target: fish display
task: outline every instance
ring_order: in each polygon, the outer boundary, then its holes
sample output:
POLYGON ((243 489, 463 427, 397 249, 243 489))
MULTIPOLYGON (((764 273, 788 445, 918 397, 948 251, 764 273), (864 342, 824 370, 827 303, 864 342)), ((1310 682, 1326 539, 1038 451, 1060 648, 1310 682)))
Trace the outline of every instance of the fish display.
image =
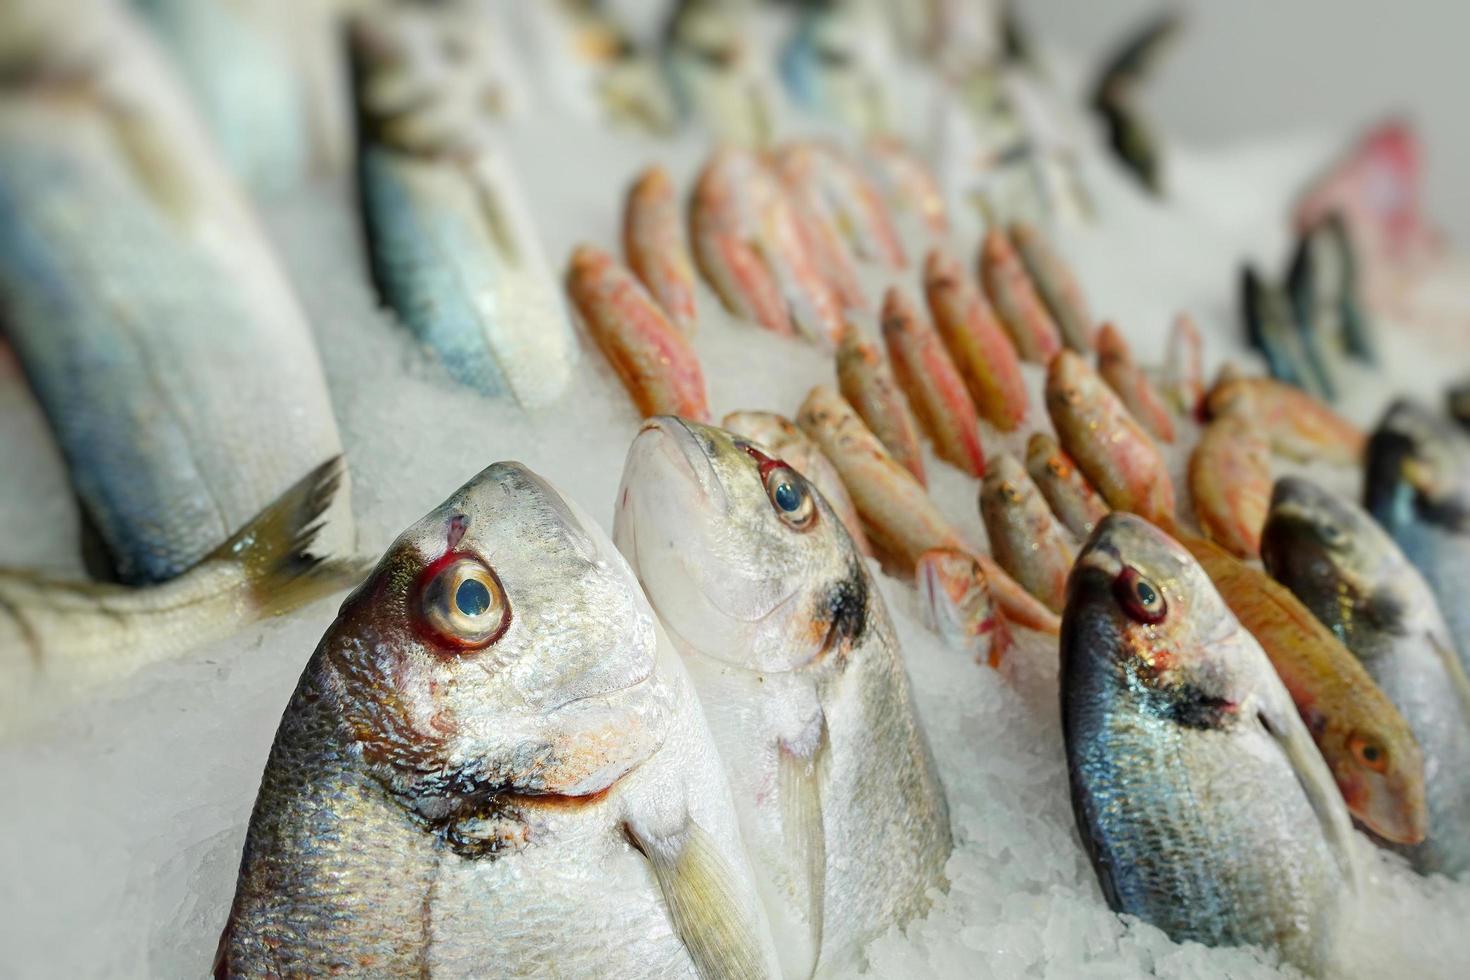
POLYGON ((1083 292, 1073 272, 1052 247, 1046 237, 1035 225, 1024 221, 1010 224, 1008 234, 1037 290, 1044 300, 1066 346, 1082 354, 1092 350, 1094 327, 1083 292))
POLYGON ((1360 429, 1308 394, 1292 386, 1269 378, 1222 375, 1206 394, 1205 412, 1211 419, 1226 416, 1238 417, 1267 438, 1273 452, 1304 462, 1315 461, 1353 465, 1361 461, 1367 437, 1360 429))
POLYGON ((1075 558, 1075 550, 1072 542, 1020 462, 1007 453, 993 459, 990 471, 985 475, 979 495, 979 507, 992 553, 997 563, 1029 592, 1054 612, 1060 613, 1065 603, 1066 581, 1075 558))
POLYGON ((818 446, 791 421, 775 413, 756 411, 737 411, 726 415, 719 424, 726 430, 762 446, 773 456, 781 459, 806 478, 822 494, 844 525, 858 550, 865 555, 874 554, 856 508, 840 475, 818 446))
POLYGON ((365 583, 349 597, 308 663, 281 720, 252 814, 233 903, 220 941, 215 976, 365 971, 381 975, 534 975, 552 961, 565 977, 776 977, 780 970, 741 840, 729 787, 688 676, 619 555, 602 532, 542 479, 519 464, 497 462, 398 537, 365 583), (622 940, 609 945, 605 929, 587 929, 588 920, 607 924, 622 940), (514 917, 517 928, 486 928, 514 917))
POLYGON ((852 331, 844 339, 836 354, 836 373, 841 394, 893 457, 923 486, 927 481, 917 421, 886 357, 878 346, 865 339, 856 331, 852 331))
MULTIPOLYGON (((75 493, 106 551, 107 576, 132 586, 169 581, 204 560, 312 470, 343 452, 314 338, 299 302, 248 205, 135 24, 109 8, 96 16, 107 26, 83 52, 68 48, 67 18, 48 19, 33 40, 32 60, 9 69, 0 103, 0 281, 6 335, 62 449, 75 493), (55 72, 74 72, 72 84, 58 85, 55 72)), ((319 542, 329 552, 352 547, 353 535, 348 486, 342 482, 319 542)))
POLYGON ((864 160, 877 180, 897 221, 908 215, 934 240, 943 240, 949 233, 948 209, 939 183, 925 161, 914 153, 900 140, 890 135, 879 135, 868 140, 864 148, 864 160))
POLYGON ((887 291, 882 306, 882 332, 895 379, 907 396, 917 418, 939 457, 973 476, 983 476, 985 472, 985 454, 981 443, 976 408, 960 375, 937 332, 903 291, 895 287, 887 291))
POLYGON ((979 263, 980 279, 992 305, 1022 360, 1046 365, 1062 346, 1059 331, 1012 243, 1003 231, 993 228, 983 239, 979 263))
POLYGON ((1168 407, 1148 376, 1135 362, 1131 351, 1121 333, 1110 321, 1102 325, 1097 334, 1098 373, 1119 397, 1128 411, 1157 440, 1164 443, 1173 443, 1175 435, 1173 421, 1168 407))
POLYGON ((844 245, 856 257, 897 271, 907 266, 906 255, 884 200, 877 187, 855 161, 838 146, 827 141, 805 140, 786 144, 777 152, 777 167, 794 194, 811 203, 811 211, 823 215, 828 223, 841 234, 844 245))
POLYGON ((676 414, 704 422, 709 418, 705 382, 698 358, 685 335, 677 329, 641 283, 606 252, 584 243, 573 252, 567 275, 567 291, 576 310, 643 415, 676 414))
POLYGON ((923 624, 938 634, 948 646, 972 656, 976 662, 998 668, 1013 641, 1010 630, 991 592, 985 570, 974 557, 958 549, 942 548, 924 552, 916 563, 915 576, 923 624))
POLYGON ((1205 395, 1203 363, 1203 343, 1197 324, 1189 314, 1181 313, 1172 321, 1166 347, 1160 388, 1178 415, 1193 417, 1198 413, 1205 395))
POLYGON ((768 142, 774 129, 775 81, 758 58, 748 26, 754 10, 743 5, 731 5, 713 0, 677 0, 665 31, 662 59, 681 116, 700 123, 720 142, 747 147, 761 147, 768 142))
POLYGON ((1270 447, 1266 438, 1244 419, 1228 415, 1212 421, 1204 430, 1190 456, 1187 479, 1196 519, 1207 536, 1237 558, 1250 559, 1258 557, 1261 530, 1269 508, 1272 485, 1270 447))
POLYGON ((1077 828, 1111 908, 1150 922, 1178 941, 1192 940, 1211 946, 1254 944, 1277 950, 1285 961, 1310 974, 1322 973, 1346 887, 1354 881, 1350 818, 1306 727, 1259 645, 1240 624, 1187 550, 1137 516, 1119 513, 1106 517, 1080 554, 1069 583, 1062 633, 1060 678, 1062 723, 1077 828))
POLYGON ((1361 290, 1357 266, 1357 257, 1344 220, 1339 212, 1333 212, 1300 235, 1288 274, 1287 287, 1299 328, 1325 359, 1340 350, 1371 365, 1378 362, 1378 345, 1361 290))
MULTIPOLYGON (((1403 850, 1418 869, 1460 875, 1470 868, 1470 683, 1429 585, 1377 523, 1362 509, 1306 480, 1288 477, 1277 482, 1263 536, 1262 556, 1271 574, 1288 587, 1352 652, 1408 722, 1424 755, 1428 812, 1426 841, 1403 850)), ((1357 748, 1371 766, 1387 768, 1392 762, 1377 745, 1364 741, 1357 748)))
POLYGON ((829 192, 835 182, 824 179, 828 163, 815 143, 804 142, 784 146, 774 155, 773 166, 785 189, 788 200, 797 217, 797 227, 814 263, 843 308, 848 311, 866 311, 870 305, 859 278, 855 243, 843 233, 841 205, 829 192))
POLYGON ((1407 398, 1391 404, 1368 441, 1364 474, 1364 505, 1429 583, 1449 626, 1462 666, 1470 673, 1470 604, 1465 601, 1466 582, 1470 582, 1470 439, 1448 422, 1407 398))
POLYGON ((1047 374, 1045 392, 1046 405, 1060 444, 1112 509, 1134 512, 1165 528, 1172 526, 1175 516, 1174 490, 1162 456, 1156 444, 1115 395, 1077 353, 1064 350, 1052 359, 1047 374))
POLYGON ((1082 474, 1076 465, 1051 436, 1043 432, 1035 432, 1028 438, 1026 461, 1027 472, 1056 516, 1078 541, 1084 541, 1110 509, 1082 474))
POLYGON ((1424 840, 1429 816, 1425 801, 1426 766, 1423 754, 1405 718, 1340 641, 1288 589, 1254 566, 1245 564, 1206 540, 1187 536, 1181 538, 1239 622, 1256 639, 1285 686, 1332 775, 1351 815, 1384 840, 1414 845, 1424 840))
POLYGON ((383 297, 413 334, 440 359, 452 379, 490 397, 509 397, 526 409, 543 406, 559 398, 571 376, 577 353, 569 319, 514 172, 496 142, 488 111, 471 80, 459 76, 476 71, 474 63, 462 64, 456 55, 457 31, 433 31, 434 20, 460 15, 450 6, 396 6, 356 16, 351 32, 362 134, 358 176, 373 277, 383 297))
POLYGON ((883 81, 890 60, 873 7, 861 4, 836 3, 802 8, 793 34, 781 50, 779 68, 788 91, 798 105, 840 122, 856 132, 875 132, 888 128, 889 109, 883 81))
POLYGON ((930 315, 967 387, 975 408, 983 418, 1002 431, 1014 431, 1025 420, 1028 410, 1028 396, 1016 351, 983 294, 964 273, 957 259, 942 247, 929 252, 924 265, 924 288, 930 315))
POLYGON ((894 631, 871 577, 830 507, 805 479, 780 460, 726 431, 664 417, 646 424, 628 452, 613 534, 672 636, 697 687, 734 791, 742 829, 787 975, 804 976, 859 961, 861 942, 928 909, 930 891, 944 886, 943 869, 952 845, 946 799, 914 710, 894 631), (876 848, 887 856, 881 863, 866 859, 876 848))
POLYGON ((628 265, 658 302, 671 322, 687 335, 694 334, 698 322, 695 275, 673 182, 664 167, 655 165, 642 172, 629 189, 623 214, 623 246, 628 265))
POLYGON ((1311 395, 1329 400, 1335 397, 1336 387, 1316 332, 1301 329, 1287 293, 1283 287, 1265 281, 1251 265, 1243 268, 1241 279, 1241 307, 1248 340, 1265 358, 1272 377, 1281 382, 1299 387, 1311 395))

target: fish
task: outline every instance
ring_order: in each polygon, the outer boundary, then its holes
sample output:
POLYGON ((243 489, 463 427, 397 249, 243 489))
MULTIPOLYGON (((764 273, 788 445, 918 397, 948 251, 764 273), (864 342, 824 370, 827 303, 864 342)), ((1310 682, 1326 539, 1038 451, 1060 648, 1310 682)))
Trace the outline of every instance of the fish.
POLYGON ((1203 568, 1236 618, 1257 640, 1287 690, 1333 777, 1350 814, 1382 839, 1414 845, 1425 838, 1429 816, 1425 796, 1426 768, 1422 751, 1406 719, 1349 650, 1285 587, 1259 568, 1244 563, 1206 540, 1187 536, 1180 539, 1203 568))
POLYGON ((14 731, 81 694, 91 692, 147 666, 230 635, 254 621, 284 614, 356 583, 365 570, 353 557, 326 557, 314 551, 322 515, 341 486, 344 471, 339 457, 320 465, 193 567, 164 583, 134 588, 113 583, 57 579, 18 569, 0 569, 0 733, 14 731))
POLYGON ((1016 626, 1054 635, 1059 627, 1058 617, 1027 592, 989 556, 974 552, 928 497, 922 485, 894 459, 848 403, 828 385, 814 386, 803 402, 796 419, 798 426, 812 438, 836 467, 850 493, 879 556, 904 577, 911 575, 922 553, 937 548, 954 548, 969 551, 981 566, 1005 617, 1016 626))
POLYGON ((1045 403, 1060 444, 1112 509, 1133 512, 1168 530, 1175 521, 1174 489, 1163 457, 1151 437, 1128 412, 1117 396, 1074 351, 1062 351, 1052 361, 1046 374, 1045 403))
POLYGON ((1188 313, 1179 313, 1172 322, 1166 346, 1161 383, 1161 391, 1177 413, 1184 416, 1197 417, 1202 407, 1205 391, 1203 365, 1203 341, 1194 319, 1188 313))
POLYGON ((907 470, 923 488, 927 481, 917 422, 884 354, 876 345, 866 340, 856 331, 851 331, 844 339, 836 354, 836 374, 842 395, 897 462, 907 470))
POLYGON ((1158 139, 1151 124, 1134 103, 1126 100, 1107 100, 1095 104, 1095 109, 1104 123, 1108 145, 1125 170, 1154 197, 1164 196, 1163 162, 1158 139))
POLYGON ((984 663, 997 670, 1014 641, 1009 627, 992 594, 983 567, 970 554, 958 549, 940 548, 924 552, 916 563, 915 577, 922 623, 952 648, 972 655, 976 663, 984 663))
POLYGON ((889 129, 889 104, 883 81, 885 71, 891 70, 879 32, 886 26, 865 9, 846 3, 804 8, 798 16, 796 28, 779 53, 780 74, 795 103, 859 133, 889 129))
POLYGON ((853 255, 893 271, 905 269, 907 258, 886 203, 874 182, 848 154, 834 143, 809 139, 788 143, 777 151, 777 167, 786 179, 788 187, 793 187, 804 197, 819 203, 853 255))
POLYGON ((992 229, 986 233, 982 245, 979 263, 979 274, 987 296, 1022 360, 1046 365, 1062 346, 1058 329, 1009 238, 1000 229, 992 229))
POLYGON ((819 967, 830 972, 857 963, 865 940, 926 912, 932 891, 946 887, 944 867, 952 846, 946 797, 911 697, 896 636, 872 577, 829 505, 799 473, 746 440, 711 427, 663 416, 646 424, 629 449, 618 498, 613 535, 692 675, 734 792, 742 832, 787 976, 809 976, 819 967), (867 859, 875 850, 888 856, 880 863, 867 859))
POLYGON ((350 30, 362 131, 358 173, 372 278, 382 298, 417 339, 436 355, 454 381, 492 398, 509 398, 526 410, 542 407, 560 398, 573 372, 577 350, 570 321, 512 166, 496 142, 488 112, 472 86, 452 84, 460 74, 473 74, 476 66, 456 61, 456 33, 436 33, 434 44, 425 44, 416 23, 455 15, 450 6, 413 6, 361 13, 350 30))
POLYGON ((1197 522, 1208 538, 1237 558, 1252 559, 1259 557, 1260 534, 1269 508, 1272 484, 1270 446, 1265 437, 1243 419, 1226 416, 1209 423, 1188 459, 1188 484, 1197 522))
POLYGON ((798 334, 824 347, 834 348, 847 330, 838 295, 824 277, 803 235, 797 214, 775 175, 754 153, 726 145, 713 153, 698 176, 690 206, 691 239, 697 266, 730 313, 750 319, 777 334, 798 334))
POLYGON ((1020 221, 1011 224, 1008 229, 1009 238, 1019 253, 1030 277, 1045 302, 1066 346, 1075 351, 1086 353, 1091 351, 1095 329, 1083 292, 1073 272, 1040 230, 1030 222, 1020 221))
POLYGON ((878 182, 892 211, 901 216, 906 215, 914 218, 933 241, 944 241, 949 235, 948 209, 938 182, 928 165, 898 137, 886 134, 872 136, 866 143, 863 158, 878 182))
MULTIPOLYGON (((138 24, 110 6, 96 12, 95 30, 76 36, 74 18, 40 16, 25 65, 10 64, 0 116, 0 296, 4 296, 5 334, 62 450, 76 496, 106 555, 99 577, 133 587, 166 583, 199 564, 314 469, 343 451, 319 354, 303 309, 263 230, 138 24), (89 36, 97 46, 82 53, 68 47, 89 36)), ((325 552, 353 547, 349 482, 343 476, 318 539, 325 552)))
POLYGON ((778 95, 766 74, 765 63, 755 43, 751 10, 711 0, 678 0, 669 14, 663 34, 662 62, 681 115, 702 125, 718 142, 745 147, 762 147, 768 144, 775 128, 775 100, 778 95))
POLYGON ((705 383, 698 357, 686 336, 667 317, 660 306, 634 275, 603 250, 583 243, 574 250, 567 273, 567 290, 572 303, 644 417, 669 413, 708 422, 709 412, 705 383))
POLYGON ((1007 453, 993 459, 979 493, 979 507, 993 556, 999 565, 1053 612, 1060 613, 1064 605, 1067 578, 1075 558, 1074 545, 1020 462, 1007 453))
POLYGON ((781 458, 805 477, 822 494, 844 525, 859 552, 867 557, 874 554, 855 506, 840 475, 818 446, 790 420, 775 413, 759 411, 738 411, 727 414, 721 421, 721 427, 734 434, 758 444, 768 450, 770 455, 781 458))
POLYGON ((1107 127, 1109 144, 1126 169, 1151 193, 1157 196, 1162 193, 1161 157, 1150 128, 1137 106, 1140 90, 1156 69, 1157 64, 1181 32, 1184 17, 1172 9, 1158 15, 1144 24, 1127 38, 1105 61, 1093 89, 1091 106, 1102 118, 1107 127))
POLYGON ((964 382, 935 330, 908 296, 895 286, 885 293, 882 310, 882 331, 896 381, 907 397, 921 426, 932 441, 937 455, 972 476, 979 477, 985 474, 985 456, 980 438, 977 413, 964 382))
POLYGON ((1340 913, 1357 880, 1348 813, 1321 756, 1261 647, 1237 620, 1201 568, 1183 547, 1136 515, 1109 514, 1082 550, 1069 583, 1061 643, 1060 685, 1062 726, 1076 826, 1110 908, 1157 926, 1177 942, 1194 941, 1208 946, 1261 945, 1311 976, 1322 973, 1340 913))
POLYGON ((929 251, 924 264, 924 285, 927 304, 934 323, 966 385, 975 407, 982 417, 1003 432, 1015 431, 1025 420, 1028 412, 1028 396, 1016 351, 989 304, 974 283, 966 277, 957 259, 942 246, 929 251))
POLYGON ((218 948, 215 977, 338 973, 530 976, 552 962, 567 977, 777 977, 779 964, 741 840, 731 791, 687 673, 622 558, 598 526, 542 478, 518 463, 500 461, 485 469, 399 536, 342 608, 310 658, 280 721, 250 819, 236 889, 218 948), (618 923, 617 943, 588 921, 618 923), (486 928, 513 919, 516 928, 486 928))
POLYGON ((1412 400, 1401 399, 1390 405, 1369 439, 1364 470, 1364 505, 1428 582, 1447 621, 1463 668, 1470 673, 1470 603, 1465 602, 1465 591, 1470 579, 1470 440, 1446 420, 1412 400))
POLYGON ((1241 306, 1248 342, 1264 356, 1273 378, 1303 389, 1315 397, 1330 400, 1335 397, 1336 387, 1334 377, 1321 351, 1314 348, 1315 336, 1301 329, 1287 294, 1281 287, 1266 282, 1248 263, 1243 269, 1241 279, 1241 306))
POLYGON ((1446 392, 1446 408, 1450 416, 1466 431, 1470 431, 1470 378, 1456 384, 1446 392))
MULTIPOLYGON (((1351 502, 1299 477, 1284 477, 1276 483, 1262 541, 1262 556, 1271 575, 1287 587, 1353 654, 1406 719, 1424 756, 1428 838, 1416 846, 1401 848, 1420 871, 1462 875, 1470 866, 1470 684, 1439 606, 1428 583, 1373 518, 1351 502)), ((1393 765, 1373 743, 1361 742, 1355 746, 1373 768, 1393 765)))
POLYGON ((1105 322, 1097 334, 1098 372, 1118 396, 1130 413, 1156 439, 1164 443, 1173 443, 1175 436, 1174 425, 1166 403, 1145 372, 1135 363, 1131 351, 1121 333, 1111 322, 1105 322))
POLYGON ((655 164, 641 172, 629 189, 623 215, 623 249, 629 267, 659 303, 671 322, 685 335, 694 335, 698 321, 694 267, 685 235, 672 178, 664 167, 655 164))
POLYGON ((1229 415, 1240 418, 1268 439, 1273 452, 1302 462, 1319 461, 1355 466, 1362 460, 1367 437, 1361 430, 1312 396, 1290 385, 1268 378, 1222 375, 1208 391, 1205 402, 1206 414, 1211 420, 1229 415))
POLYGON ((1075 464, 1051 436, 1043 432, 1035 432, 1028 438, 1026 464, 1027 472, 1056 516, 1078 541, 1084 541, 1110 509, 1075 464))
POLYGON ((1344 220, 1339 212, 1333 212, 1299 236, 1289 269, 1287 287, 1298 324, 1310 349, 1315 345, 1324 359, 1341 350, 1369 364, 1378 364, 1377 344, 1362 296, 1357 269, 1357 260, 1344 220))
POLYGON ((838 202, 828 193, 831 182, 824 180, 821 172, 830 164, 810 142, 799 142, 783 146, 775 153, 772 165, 797 216, 797 226, 805 245, 821 275, 828 283, 844 310, 863 311, 870 307, 857 271, 857 257, 850 241, 844 237, 841 227, 843 216, 838 202))

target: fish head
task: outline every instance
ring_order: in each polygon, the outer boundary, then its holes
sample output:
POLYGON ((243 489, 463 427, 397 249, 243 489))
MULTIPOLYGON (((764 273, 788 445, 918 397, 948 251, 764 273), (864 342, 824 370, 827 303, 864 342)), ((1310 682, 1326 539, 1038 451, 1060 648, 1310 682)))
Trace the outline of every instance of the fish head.
POLYGON ((1023 521, 1027 527, 1035 527, 1039 524, 1043 530, 1050 521, 1050 509, 1031 477, 1017 459, 1008 453, 1001 453, 990 460, 980 489, 980 507, 990 521, 1001 515, 1015 515, 1009 519, 1023 521))
POLYGON ((1191 728, 1224 728, 1232 725, 1238 707, 1255 685, 1250 672, 1260 661, 1245 663, 1228 654, 1238 641, 1240 626, 1204 571, 1185 548, 1145 519, 1123 512, 1115 512, 1103 518, 1079 554, 1068 581, 1067 600, 1062 625, 1063 657, 1112 657, 1111 670, 1148 711, 1191 728))
POLYGON ((502 462, 484 470, 395 540, 369 578, 346 601, 323 643, 343 716, 365 759, 406 797, 417 799, 484 794, 586 796, 604 790, 659 748, 672 721, 672 694, 654 671, 658 641, 654 618, 631 573, 601 529, 541 478, 519 463, 502 462))
POLYGON ((1392 404, 1369 439, 1365 472, 1365 502, 1370 512, 1389 529, 1420 521, 1454 534, 1470 533, 1470 441, 1447 421, 1410 400, 1402 399, 1392 404))
POLYGON ((1054 356, 1047 369, 1044 396, 1049 415, 1058 428, 1082 429, 1103 423, 1106 408, 1115 400, 1111 390, 1105 390, 1102 380, 1080 355, 1070 350, 1063 350, 1054 356))
POLYGON ((656 611, 670 631, 684 645, 723 662, 768 672, 796 669, 830 654, 841 655, 861 638, 867 624, 870 581, 846 529, 814 486, 791 466, 750 441, 720 429, 668 416, 648 420, 628 450, 614 529, 615 540, 633 564, 656 611))

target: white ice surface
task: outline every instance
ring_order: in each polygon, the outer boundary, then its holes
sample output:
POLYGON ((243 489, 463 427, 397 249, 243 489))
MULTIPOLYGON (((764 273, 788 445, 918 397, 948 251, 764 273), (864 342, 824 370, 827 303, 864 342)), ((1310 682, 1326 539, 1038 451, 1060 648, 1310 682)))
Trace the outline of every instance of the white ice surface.
MULTIPOLYGON (((250 808, 281 709, 336 606, 331 600, 143 673, 0 748, 0 977, 198 977, 206 972, 229 901, 250 808)), ((1157 930, 1108 911, 1075 835, 1057 715, 1055 644, 1028 634, 1004 671, 991 672, 944 648, 918 625, 911 588, 884 577, 883 593, 898 624, 921 712, 949 791, 957 846, 948 868, 949 886, 927 918, 877 940, 868 951, 871 972, 884 977, 1265 977, 1279 975, 1266 953, 1175 945, 1157 930)), ((372 554, 486 464, 516 458, 549 477, 608 527, 624 453, 639 423, 610 370, 589 346, 567 397, 531 420, 455 387, 370 298, 347 186, 322 184, 262 208, 317 331, 351 468, 361 551, 372 554)), ((1057 229, 1098 316, 1115 318, 1145 364, 1159 361, 1168 320, 1181 308, 1193 312, 1205 333, 1210 370, 1227 358, 1244 359, 1235 307, 1236 264, 1248 256, 1278 268, 1287 247, 1283 217, 1289 193, 1334 145, 1323 138, 1206 151, 1167 147, 1174 200, 1164 205, 1140 197, 1127 178, 1099 159, 1086 162, 1099 216, 1092 227, 1057 229)), ((534 115, 505 135, 556 269, 581 238, 614 247, 623 188, 636 168, 658 160, 668 165, 686 191, 704 148, 699 138, 659 143, 548 123, 534 115)), ((1421 879, 1359 837, 1369 874, 1362 912, 1345 927, 1337 974, 1354 978, 1470 976, 1470 957, 1460 932, 1470 919, 1470 885, 1421 879)), ((10 362, 0 358, 0 562, 76 571, 78 524, 59 459, 10 362)), ((715 419, 736 408, 793 412, 810 384, 832 379, 831 362, 816 350, 729 319, 705 290, 698 340, 715 419)), ((1368 423, 1395 388, 1430 395, 1466 361, 1427 348, 1411 330, 1382 324, 1389 365, 1381 375, 1362 374, 1347 412, 1368 423)), ((930 457, 934 496, 953 520, 981 543, 973 480, 930 457)), ((957 243, 968 264, 978 241, 971 221, 957 243)), ((1351 492, 1352 474, 1328 472, 1327 477, 1351 492)), ((1037 398, 1031 422, 1047 425, 1037 398)))

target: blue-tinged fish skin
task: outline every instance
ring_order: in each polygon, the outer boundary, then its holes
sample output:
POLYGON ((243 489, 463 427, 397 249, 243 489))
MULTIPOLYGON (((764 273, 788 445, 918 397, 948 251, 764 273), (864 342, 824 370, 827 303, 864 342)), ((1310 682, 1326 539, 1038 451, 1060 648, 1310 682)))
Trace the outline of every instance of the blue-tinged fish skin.
POLYGON ((1086 545, 1071 576, 1062 628, 1061 705, 1074 811, 1105 896, 1114 910, 1139 916, 1175 938, 1213 945, 1261 945, 1309 973, 1321 972, 1326 959, 1349 858, 1351 824, 1328 771, 1262 650, 1230 613, 1202 570, 1178 544, 1137 516, 1118 513, 1105 518, 1086 545))

